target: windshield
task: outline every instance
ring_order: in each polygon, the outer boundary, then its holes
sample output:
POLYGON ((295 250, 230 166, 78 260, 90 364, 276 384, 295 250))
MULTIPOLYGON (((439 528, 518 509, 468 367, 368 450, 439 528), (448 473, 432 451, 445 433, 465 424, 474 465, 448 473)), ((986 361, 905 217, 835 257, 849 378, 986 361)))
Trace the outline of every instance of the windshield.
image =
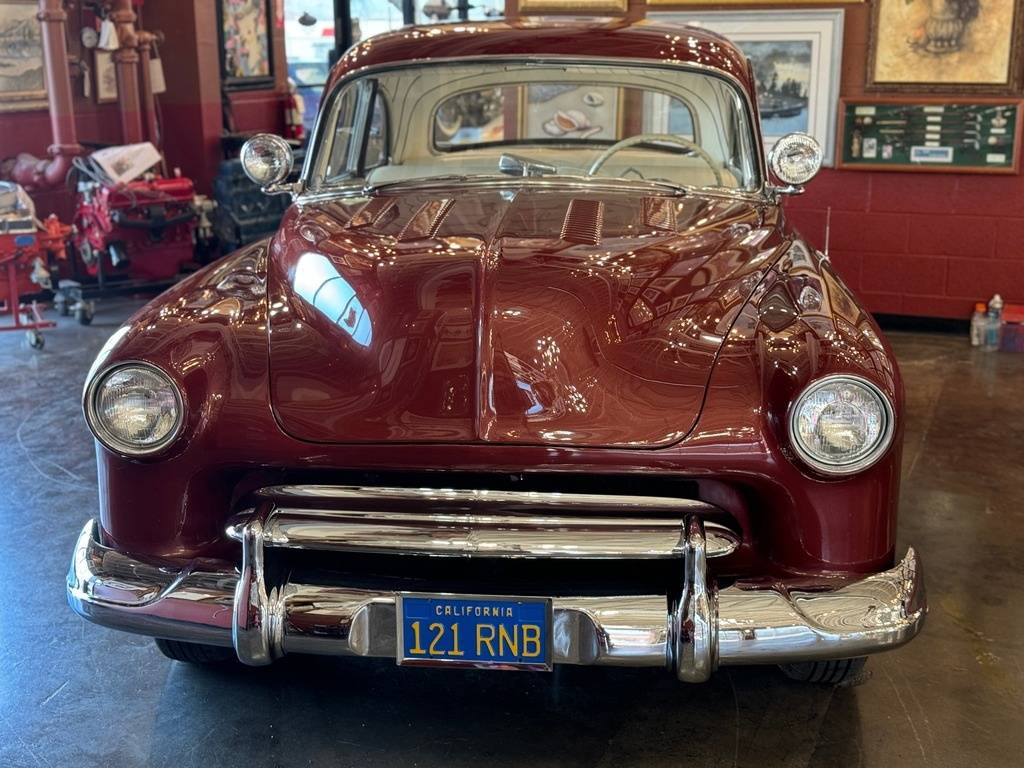
POLYGON ((680 186, 756 190, 759 179, 746 106, 737 89, 722 77, 675 67, 593 63, 519 63, 481 61, 422 64, 369 74, 345 82, 330 98, 308 179, 314 189, 357 183, 369 186, 453 177, 490 178, 511 175, 635 180, 680 186))

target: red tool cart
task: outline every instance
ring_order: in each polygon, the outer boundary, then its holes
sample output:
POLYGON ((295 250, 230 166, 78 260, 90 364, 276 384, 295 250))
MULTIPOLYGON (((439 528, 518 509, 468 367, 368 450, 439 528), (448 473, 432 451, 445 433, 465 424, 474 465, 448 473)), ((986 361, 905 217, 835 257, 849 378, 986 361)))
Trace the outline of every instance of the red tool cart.
POLYGON ((13 315, 13 323, 0 326, 0 331, 25 331, 28 342, 33 349, 42 349, 45 341, 40 329, 56 326, 54 321, 44 319, 41 312, 43 306, 34 298, 24 301, 23 297, 31 296, 51 288, 49 265, 52 259, 64 259, 65 243, 71 232, 71 227, 60 223, 55 216, 50 216, 42 225, 36 220, 33 202, 19 185, 8 182, 0 182, 0 289, 1 313, 13 315))

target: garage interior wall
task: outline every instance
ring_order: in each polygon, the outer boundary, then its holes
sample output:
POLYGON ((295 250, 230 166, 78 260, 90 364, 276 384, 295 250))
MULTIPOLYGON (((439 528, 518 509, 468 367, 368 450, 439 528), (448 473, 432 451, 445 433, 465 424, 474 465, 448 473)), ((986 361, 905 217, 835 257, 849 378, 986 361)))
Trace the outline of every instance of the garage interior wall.
MULTIPOLYGON (((820 247, 825 241, 826 211, 831 208, 830 255, 837 270, 873 313, 967 320, 976 301, 987 301, 996 291, 1011 302, 1024 302, 1024 175, 873 172, 824 169, 802 196, 792 198, 785 204, 790 216, 804 234, 820 247)), ((834 6, 846 8, 841 95, 848 98, 877 96, 864 91, 871 9, 869 3, 834 6)), ((1020 99, 1024 94, 1016 92, 1010 99, 1020 99)), ((957 96, 957 100, 970 100, 971 96, 957 96)))
MULTIPOLYGON (((38 110, 0 112, 0 163, 24 151, 45 159, 47 147, 53 142, 48 109, 43 108, 38 110)), ((121 132, 118 103, 98 104, 94 98, 83 96, 82 78, 73 73, 71 82, 79 140, 119 141, 121 132)), ((65 221, 69 220, 73 210, 73 196, 63 189, 33 193, 38 213, 45 215, 55 211, 65 221)), ((71 59, 86 59, 91 62, 91 55, 82 56, 84 49, 80 42, 81 20, 91 24, 93 13, 76 8, 68 12, 68 52, 71 59)))
MULTIPOLYGON (((164 138, 163 148, 169 168, 181 168, 183 174, 193 179, 199 193, 212 194, 212 183, 222 158, 221 137, 225 131, 221 93, 216 0, 150 0, 138 10, 140 28, 164 33, 165 41, 158 47, 168 91, 158 97, 158 112, 164 138)), ((272 62, 276 86, 270 88, 229 92, 228 96, 235 131, 268 131, 279 133, 284 129, 283 97, 287 75, 283 28, 272 13, 270 20, 273 47, 272 62)), ((44 158, 52 139, 48 110, 0 113, 0 162, 25 151, 44 158)), ((97 104, 94 97, 83 97, 83 78, 73 72, 71 81, 79 141, 118 144, 122 142, 118 103, 97 104)), ((67 33, 69 57, 84 60, 91 69, 93 55, 80 44, 81 27, 93 24, 96 16, 79 2, 68 8, 67 33)), ((67 222, 73 213, 73 195, 63 189, 33 194, 40 215, 56 212, 67 222)))
MULTIPOLYGON (((788 199, 785 207, 796 224, 816 246, 824 246, 827 212, 831 209, 831 256, 838 271, 872 311, 885 314, 967 319, 973 304, 999 291, 1007 301, 1024 302, 1024 176, 877 172, 825 169, 810 185, 805 195, 788 199)), ((196 180, 198 191, 208 193, 221 156, 220 137, 223 132, 215 0, 151 0, 145 4, 142 21, 147 29, 164 31, 166 42, 160 47, 169 91, 159 98, 168 163, 196 180)), ((281 130, 283 121, 282 95, 286 76, 283 31, 272 16, 276 88, 229 94, 236 131, 281 130)), ((864 96, 870 9, 869 3, 839 5, 846 10, 841 94, 846 97, 864 96)), ((26 150, 41 156, 50 142, 47 111, 0 114, 0 159, 26 150)), ((73 80, 80 139, 117 143, 121 138, 116 104, 101 105, 82 97, 81 78, 73 80)), ((39 210, 70 216, 70 195, 57 192, 37 195, 39 210)), ((78 52, 80 18, 91 22, 91 13, 76 7, 69 15, 68 43, 73 57, 78 52)), ((657 6, 657 10, 764 9, 774 6, 761 3, 754 5, 657 6)), ((644 14, 643 0, 630 0, 630 16, 644 14)), ((514 1, 506 8, 510 18, 516 14, 514 1)))

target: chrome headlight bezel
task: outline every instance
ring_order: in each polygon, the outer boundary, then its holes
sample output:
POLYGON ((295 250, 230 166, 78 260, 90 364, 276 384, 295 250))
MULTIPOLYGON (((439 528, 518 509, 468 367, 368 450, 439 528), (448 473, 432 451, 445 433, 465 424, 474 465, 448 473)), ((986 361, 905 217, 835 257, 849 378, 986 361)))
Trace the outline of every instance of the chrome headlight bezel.
POLYGON ((83 400, 86 422, 96 439, 106 448, 114 453, 127 458, 134 458, 150 456, 164 451, 178 439, 186 423, 185 402, 180 387, 168 373, 158 366, 144 361, 132 360, 117 363, 102 370, 89 381, 85 391, 83 400), (143 369, 163 379, 169 385, 174 397, 177 411, 177 420, 173 429, 158 442, 142 447, 124 441, 109 431, 97 414, 96 401, 102 386, 110 376, 127 368, 143 369))
POLYGON ((867 379, 859 376, 846 374, 824 376, 809 383, 791 403, 788 421, 789 443, 802 462, 822 473, 837 476, 845 476, 858 473, 874 465, 885 455, 893 440, 896 426, 895 412, 890 398, 876 385, 867 379), (812 452, 801 442, 797 424, 803 405, 809 397, 824 388, 836 384, 855 385, 867 391, 876 398, 880 405, 885 418, 885 424, 874 446, 870 451, 850 462, 831 462, 823 459, 812 452))

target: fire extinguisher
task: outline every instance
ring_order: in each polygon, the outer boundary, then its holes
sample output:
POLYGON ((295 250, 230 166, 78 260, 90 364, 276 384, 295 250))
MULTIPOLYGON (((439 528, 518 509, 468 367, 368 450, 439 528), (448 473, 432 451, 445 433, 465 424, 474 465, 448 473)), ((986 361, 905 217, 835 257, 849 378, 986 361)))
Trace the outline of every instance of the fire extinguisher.
POLYGON ((301 141, 305 135, 305 128, 303 123, 304 107, 304 100, 293 81, 289 82, 287 93, 284 100, 284 108, 285 138, 293 139, 301 141))

